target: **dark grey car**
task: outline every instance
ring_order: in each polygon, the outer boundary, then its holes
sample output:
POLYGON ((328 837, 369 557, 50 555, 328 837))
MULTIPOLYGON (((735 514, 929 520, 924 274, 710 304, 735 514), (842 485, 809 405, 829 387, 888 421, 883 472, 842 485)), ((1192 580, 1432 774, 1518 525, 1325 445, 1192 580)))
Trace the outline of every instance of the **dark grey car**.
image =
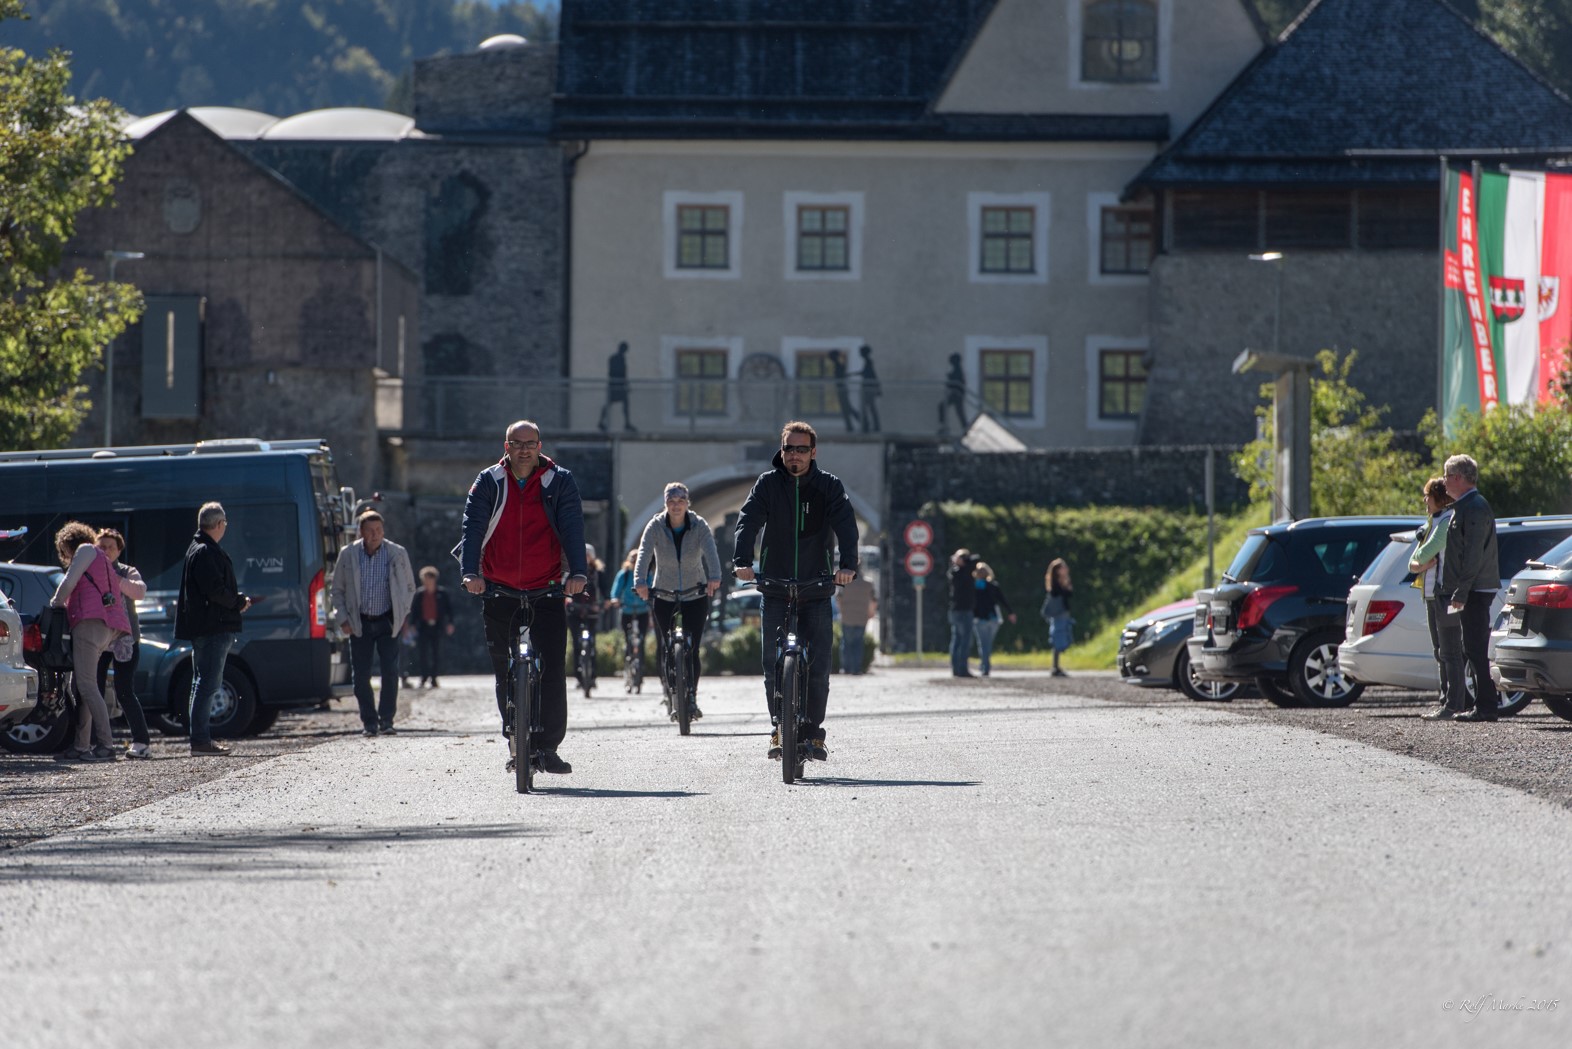
POLYGON ((1502 690, 1519 690, 1538 698, 1550 709, 1565 720, 1572 720, 1572 537, 1533 560, 1512 578, 1503 609, 1505 632, 1497 634, 1492 663, 1492 676, 1502 690))

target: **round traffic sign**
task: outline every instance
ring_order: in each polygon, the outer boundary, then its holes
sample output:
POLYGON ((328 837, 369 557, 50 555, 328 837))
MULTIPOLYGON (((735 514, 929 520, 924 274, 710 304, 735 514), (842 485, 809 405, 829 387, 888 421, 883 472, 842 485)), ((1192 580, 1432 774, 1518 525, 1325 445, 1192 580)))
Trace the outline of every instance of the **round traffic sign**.
POLYGON ((918 519, 908 523, 904 530, 904 539, 907 547, 926 547, 930 545, 934 536, 932 526, 925 521, 918 519))
POLYGON ((916 547, 908 551, 905 557, 904 564, 909 574, 915 577, 925 577, 933 570, 934 558, 930 551, 923 547, 916 547))

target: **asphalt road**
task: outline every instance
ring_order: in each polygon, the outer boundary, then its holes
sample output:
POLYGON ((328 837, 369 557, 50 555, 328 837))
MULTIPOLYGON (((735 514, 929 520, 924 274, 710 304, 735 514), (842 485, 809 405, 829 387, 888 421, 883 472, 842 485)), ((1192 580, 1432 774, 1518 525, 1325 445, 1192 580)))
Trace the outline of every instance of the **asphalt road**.
POLYGON ((958 683, 936 671, 886 671, 833 684, 828 761, 789 789, 763 753, 768 726, 757 681, 706 680, 703 719, 688 740, 658 717, 652 697, 576 699, 564 755, 576 768, 531 797, 514 794, 486 681, 467 678, 415 703, 396 738, 345 737, 261 761, 134 810, 0 854, 0 956, 4 1046, 659 1047, 1558 1045, 1572 1038, 1571 811, 1565 806, 1425 761, 1272 717, 1075 686, 1024 673, 958 683))

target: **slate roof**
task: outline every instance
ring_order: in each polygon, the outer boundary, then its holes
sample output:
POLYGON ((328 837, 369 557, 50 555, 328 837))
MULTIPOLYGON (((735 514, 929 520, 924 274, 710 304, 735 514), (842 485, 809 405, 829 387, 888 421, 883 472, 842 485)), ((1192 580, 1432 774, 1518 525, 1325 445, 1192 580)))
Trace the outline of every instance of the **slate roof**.
POLYGON ((1132 187, 1163 188, 1228 184, 1351 184, 1436 182, 1440 155, 1548 154, 1572 150, 1572 102, 1440 0, 1317 0, 1233 82, 1206 112, 1132 182, 1132 187))
POLYGON ((562 0, 554 133, 561 138, 871 138, 1168 140, 1166 115, 1128 117, 934 114, 932 107, 997 0, 562 0))

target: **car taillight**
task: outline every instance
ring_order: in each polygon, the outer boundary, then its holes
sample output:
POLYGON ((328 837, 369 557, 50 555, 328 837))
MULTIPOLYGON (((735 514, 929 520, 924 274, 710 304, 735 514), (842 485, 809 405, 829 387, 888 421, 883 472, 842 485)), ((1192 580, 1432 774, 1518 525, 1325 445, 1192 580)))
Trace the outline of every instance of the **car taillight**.
POLYGON ((1362 626, 1361 636, 1369 636, 1377 633, 1390 624, 1404 607, 1403 601, 1371 601, 1366 610, 1362 626))
POLYGON ((1572 588, 1564 584, 1543 584, 1530 587, 1527 593, 1527 604, 1531 606, 1557 608, 1572 608, 1572 588))
POLYGON ((325 570, 319 570, 311 580, 308 591, 308 598, 312 613, 310 625, 310 637, 314 639, 326 638, 327 612, 327 594, 325 588, 325 570))
POLYGON ((8 623, 0 619, 0 641, 6 641, 10 636, 10 629, 8 623))
POLYGON ((23 648, 25 653, 35 654, 42 651, 44 644, 43 634, 35 622, 25 627, 23 637, 23 648))
POLYGON ((1279 599, 1297 592, 1298 587, 1291 585, 1279 585, 1260 588, 1248 594, 1242 602, 1237 624, 1237 628, 1242 631, 1250 628, 1259 623, 1268 608, 1279 599))

